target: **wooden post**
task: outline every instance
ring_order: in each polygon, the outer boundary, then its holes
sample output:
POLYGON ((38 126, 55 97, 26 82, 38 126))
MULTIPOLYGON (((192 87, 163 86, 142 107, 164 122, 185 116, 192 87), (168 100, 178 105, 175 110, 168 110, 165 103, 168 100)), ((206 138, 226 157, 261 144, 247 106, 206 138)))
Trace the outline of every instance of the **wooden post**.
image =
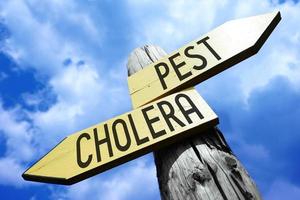
MULTIPOLYGON (((154 154, 161 197, 164 200, 186 200, 207 199, 212 200, 216 199, 235 200, 262 199, 255 184, 249 175, 246 170, 232 152, 221 132, 217 127, 211 127, 210 129, 200 133, 191 138, 181 141, 153 153, 154 154)), ((127 67, 129 76, 166 55, 165 51, 159 47, 147 45, 143 47, 135 49, 129 56, 127 67)))

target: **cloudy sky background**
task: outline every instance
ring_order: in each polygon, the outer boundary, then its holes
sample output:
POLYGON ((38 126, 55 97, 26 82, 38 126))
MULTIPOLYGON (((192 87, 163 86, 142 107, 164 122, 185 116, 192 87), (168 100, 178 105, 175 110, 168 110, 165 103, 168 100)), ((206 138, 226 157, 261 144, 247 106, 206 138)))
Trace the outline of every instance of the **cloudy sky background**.
POLYGON ((281 10, 282 20, 258 54, 196 87, 220 118, 220 127, 230 145, 256 182, 265 199, 298 199, 300 195, 300 158, 298 154, 300 149, 300 4, 296 1, 269 1, 255 0, 249 1, 209 0, 175 0, 171 1, 135 0, 120 1, 102 0, 51 0, 47 1, 31 0, 1 0, 0 5, 0 191, 4 199, 122 199, 159 199, 159 193, 153 158, 150 154, 69 187, 27 182, 22 179, 21 175, 27 167, 47 152, 63 138, 72 133, 132 109, 128 93, 126 64, 128 55, 134 48, 147 44, 157 44, 169 53, 228 20, 277 10, 281 10))

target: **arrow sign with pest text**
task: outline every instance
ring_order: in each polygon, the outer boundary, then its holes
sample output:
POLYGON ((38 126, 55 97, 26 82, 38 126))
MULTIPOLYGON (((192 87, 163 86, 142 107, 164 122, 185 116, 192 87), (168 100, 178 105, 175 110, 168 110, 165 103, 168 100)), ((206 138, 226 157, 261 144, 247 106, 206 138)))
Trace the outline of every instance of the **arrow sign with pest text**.
POLYGON ((195 89, 190 88, 185 90, 178 92, 129 112, 116 117, 73 134, 67 137, 63 140, 47 154, 31 167, 22 175, 24 179, 34 181, 54 183, 69 185, 77 182, 116 166, 152 151, 191 135, 218 124, 218 118, 214 112, 200 96, 195 89))
POLYGON ((251 56, 257 53, 281 19, 280 12, 273 12, 271 13, 235 20, 229 21, 213 30, 200 38, 193 41, 170 54, 128 77, 128 83, 133 106, 135 108, 162 97, 183 89, 191 87, 217 74, 251 56))

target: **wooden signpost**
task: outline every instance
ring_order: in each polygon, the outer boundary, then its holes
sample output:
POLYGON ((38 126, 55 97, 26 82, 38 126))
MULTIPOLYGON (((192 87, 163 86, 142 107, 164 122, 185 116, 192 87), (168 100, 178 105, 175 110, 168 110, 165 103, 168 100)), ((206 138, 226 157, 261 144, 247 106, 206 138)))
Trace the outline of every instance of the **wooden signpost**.
MULTIPOLYGON (((216 127, 212 127, 184 140, 178 142, 156 151, 154 151, 154 156, 156 167, 161 199, 166 200, 177 200, 220 199, 240 200, 243 199, 261 199, 259 192, 255 184, 244 167, 234 155, 220 130, 216 127)), ((129 75, 135 72, 167 55, 159 46, 146 45, 144 47, 135 49, 129 56, 127 67, 129 75)))
POLYGON ((190 43, 169 55, 165 54, 163 50, 157 47, 151 46, 136 50, 131 54, 128 64, 128 84, 134 110, 68 136, 22 175, 25 180, 63 184, 72 184, 116 166, 152 151, 155 151, 155 159, 162 199, 259 199, 260 197, 255 185, 243 167, 233 154, 220 131, 215 127, 218 122, 217 116, 192 86, 209 78, 256 53, 261 47, 281 19, 279 11, 266 14, 227 22, 204 36, 190 43), (195 180, 201 184, 198 188, 195 180))

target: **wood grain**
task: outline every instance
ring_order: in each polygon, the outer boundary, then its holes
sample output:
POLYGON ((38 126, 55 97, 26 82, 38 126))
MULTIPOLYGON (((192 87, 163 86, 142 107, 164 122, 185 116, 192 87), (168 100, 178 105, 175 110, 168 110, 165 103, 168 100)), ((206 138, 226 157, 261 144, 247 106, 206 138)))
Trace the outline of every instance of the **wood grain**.
MULTIPOLYGON (((211 200, 223 199, 227 200, 240 200, 261 199, 258 189, 246 170, 232 152, 221 132, 217 127, 211 127, 205 131, 199 132, 196 136, 169 146, 158 151, 154 152, 157 174, 161 197, 164 200, 194 200, 198 199, 211 200)), ((133 74, 150 64, 167 55, 159 46, 148 45, 136 49, 129 55, 127 67, 129 76, 133 74)))

